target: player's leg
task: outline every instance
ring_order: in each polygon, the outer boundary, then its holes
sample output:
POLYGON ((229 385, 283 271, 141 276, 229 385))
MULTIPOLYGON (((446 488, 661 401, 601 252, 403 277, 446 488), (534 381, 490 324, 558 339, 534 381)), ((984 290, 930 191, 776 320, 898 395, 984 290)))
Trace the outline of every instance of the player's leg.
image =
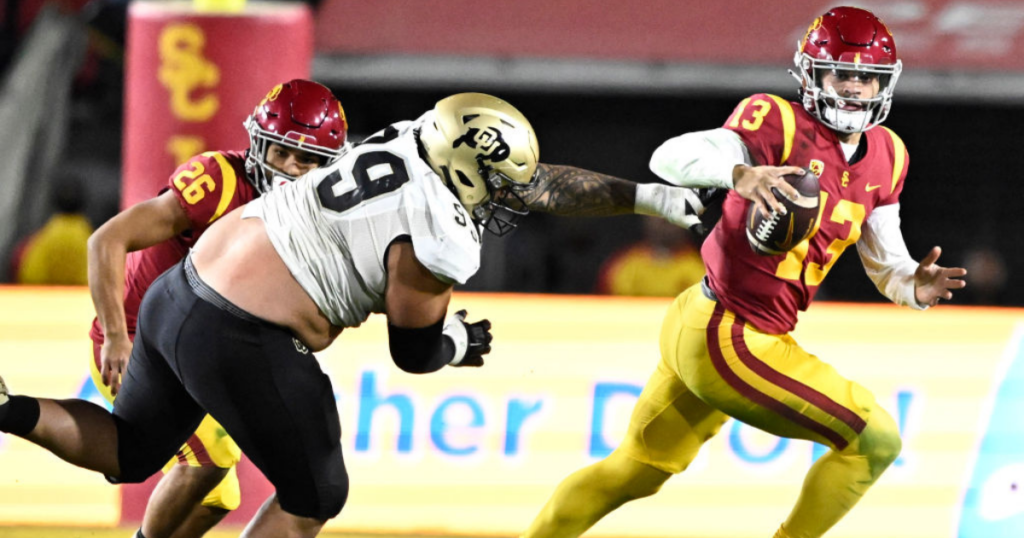
POLYGON ((228 474, 230 470, 216 467, 194 467, 186 465, 173 465, 161 479, 149 498, 141 527, 146 538, 185 538, 202 536, 224 518, 231 510, 202 504, 204 499, 228 474))
POLYGON ((263 327, 261 357, 247 356, 251 361, 232 374, 236 390, 215 396, 209 407, 233 434, 244 451, 275 487, 275 492, 246 529, 244 536, 251 538, 290 536, 315 536, 326 521, 340 513, 348 495, 348 479, 340 444, 340 421, 332 385, 311 353, 299 351, 290 334, 275 327, 263 327))
MULTIPOLYGON (((102 473, 115 480, 127 482, 140 481, 157 471, 201 420, 202 412, 171 372, 162 356, 143 345, 137 345, 125 375, 125 383, 112 415, 101 407, 83 400, 57 400, 39 399, 23 396, 6 397, 6 388, 0 403, 0 429, 21 436, 42 446, 69 462, 102 473)), ((150 308, 160 314, 153 322, 158 325, 161 317, 174 318, 179 314, 160 303, 150 308)))
POLYGON ((104 408, 79 400, 56 400, 23 396, 9 396, 0 378, 0 430, 23 437, 49 450, 70 463, 109 474, 117 471, 116 450, 116 431, 112 417, 104 408), (83 442, 88 436, 89 442, 83 442))
POLYGON ((118 475, 120 471, 117 455, 117 430, 114 419, 107 410, 88 401, 74 399, 66 400, 57 400, 10 394, 0 378, 0 431, 22 437, 50 451, 62 459, 72 464, 109 475, 118 475))
POLYGON ((685 331, 682 314, 692 290, 681 295, 671 307, 663 325, 661 339, 662 359, 640 396, 632 414, 628 431, 621 445, 608 457, 567 477, 559 486, 524 535, 531 538, 579 536, 604 516, 629 501, 652 495, 674 474, 682 472, 696 456, 700 447, 718 431, 727 417, 698 399, 679 378, 669 365, 677 353, 679 341, 688 337, 702 339, 702 332, 685 331))
POLYGON ((283 509, 278 500, 277 495, 273 493, 264 503, 256 515, 240 536, 240 538, 258 538, 288 536, 316 536, 322 527, 324 522, 315 518, 297 518, 283 509))
MULTIPOLYGON (((212 417, 207 416, 197 431, 164 469, 165 473, 149 498, 141 527, 145 538, 182 538, 201 537, 218 523, 239 504, 240 494, 237 477, 233 467, 237 463, 240 453, 237 447, 212 417), (208 451, 207 446, 215 447, 208 451)), ((108 386, 103 384, 100 372, 102 342, 94 342, 90 371, 93 382, 99 393, 109 402, 113 403, 115 399, 108 386)))
POLYGON ((776 538, 815 538, 821 536, 844 516, 860 499, 870 486, 874 484, 883 472, 898 456, 901 446, 897 425, 890 415, 879 407, 875 406, 865 428, 851 444, 841 451, 834 448, 819 459, 808 472, 796 505, 776 534, 776 538), (846 488, 838 488, 837 484, 845 484, 846 488))
POLYGON ((178 373, 202 406, 223 425, 242 449, 275 487, 278 510, 273 504, 257 516, 246 530, 247 536, 314 536, 325 521, 338 514, 347 498, 348 480, 341 452, 339 420, 332 385, 314 357, 295 343, 290 333, 281 328, 256 319, 232 305, 193 275, 192 286, 203 298, 203 309, 194 316, 198 322, 182 330, 178 352, 178 373), (217 332, 218 338, 209 338, 211 329, 217 332))
POLYGON ((240 505, 240 489, 235 467, 240 459, 241 451, 221 425, 208 414, 196 431, 180 449, 174 462, 165 467, 165 475, 151 495, 143 519, 142 527, 146 538, 189 538, 202 536, 240 505))
POLYGON ((704 401, 742 421, 779 436, 813 440, 833 448, 814 465, 809 473, 799 502, 777 536, 789 538, 817 538, 839 521, 897 456, 901 445, 897 428, 891 417, 877 405, 872 394, 861 386, 842 377, 835 369, 804 350, 789 335, 767 335, 752 328, 717 303, 706 331, 708 355, 682 354, 678 365, 682 378, 704 401))
POLYGON ((197 364, 192 374, 198 379, 213 379, 223 375, 225 388, 221 390, 198 389, 197 398, 227 428, 242 449, 275 487, 276 493, 247 527, 245 537, 314 536, 325 522, 339 513, 347 497, 348 479, 341 453, 339 418, 331 384, 312 355, 298 351, 290 334, 279 328, 265 325, 260 327, 252 347, 242 345, 234 347, 238 362, 230 366, 222 365, 217 370, 197 364))

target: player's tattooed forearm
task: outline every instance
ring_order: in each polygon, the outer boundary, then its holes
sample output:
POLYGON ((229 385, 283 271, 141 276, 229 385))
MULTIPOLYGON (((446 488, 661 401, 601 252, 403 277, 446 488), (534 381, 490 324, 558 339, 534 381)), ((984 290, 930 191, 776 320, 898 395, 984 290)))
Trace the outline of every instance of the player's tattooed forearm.
POLYGON ((634 213, 636 184, 619 178, 569 166, 551 165, 542 163, 538 165, 536 180, 527 192, 520 194, 530 210, 565 216, 605 216, 634 213))

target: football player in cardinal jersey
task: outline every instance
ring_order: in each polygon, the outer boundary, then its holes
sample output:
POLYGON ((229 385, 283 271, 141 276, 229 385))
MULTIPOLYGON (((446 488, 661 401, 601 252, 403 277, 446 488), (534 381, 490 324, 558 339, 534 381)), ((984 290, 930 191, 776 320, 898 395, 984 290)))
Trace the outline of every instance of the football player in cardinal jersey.
POLYGON ((665 142, 653 155, 650 168, 667 182, 688 187, 728 189, 722 217, 702 247, 707 278, 679 296, 666 315, 661 334, 661 362, 637 401, 625 440, 609 457, 566 478, 524 535, 531 538, 577 536, 622 503, 655 494, 666 480, 687 468, 701 447, 730 416, 778 436, 816 441, 832 449, 811 467, 793 511, 775 532, 775 538, 819 538, 851 509, 901 451, 901 441, 896 423, 867 390, 799 346, 789 334, 841 253, 855 243, 866 271, 884 295, 899 304, 920 310, 952 298, 952 290, 964 287, 964 269, 936 266, 940 251, 937 246, 918 263, 910 257, 900 231, 899 202, 909 163, 905 145, 895 133, 879 125, 889 113, 893 91, 902 67, 891 32, 875 15, 862 9, 839 6, 813 21, 795 57, 801 99, 796 102, 761 93, 742 100, 721 129, 686 134, 665 142), (795 197, 797 192, 780 177, 807 166, 820 176, 821 213, 815 233, 786 254, 759 256, 747 244, 744 220, 748 205, 783 210, 770 189, 795 197))
MULTIPOLYGON (((283 182, 293 181, 307 172, 337 160, 346 141, 347 123, 341 104, 326 87, 308 80, 293 80, 273 88, 245 122, 250 141, 249 151, 210 151, 190 158, 172 174, 163 193, 152 199, 129 208, 106 223, 89 240, 90 287, 97 314, 90 333, 94 346, 91 372, 96 385, 110 402, 121 389, 121 379, 133 347, 139 306, 147 289, 160 274, 180 261, 211 224, 230 211, 245 204, 283 182)), ((184 538, 201 536, 241 502, 236 467, 241 451, 215 420, 207 416, 177 454, 178 465, 171 465, 150 499, 139 534, 148 538, 184 538)))
MULTIPOLYGON (((326 348, 344 329, 358 327, 372 313, 386 314, 391 356, 408 373, 429 373, 446 366, 480 366, 490 349, 489 322, 468 323, 462 310, 444 320, 454 283, 463 283, 479 269, 482 233, 505 234, 530 209, 565 215, 655 214, 681 225, 695 224, 700 201, 689 189, 659 185, 647 186, 567 166, 538 164, 538 142, 529 121, 511 105, 487 94, 465 93, 445 98, 417 120, 398 122, 344 151, 337 163, 311 172, 227 214, 207 230, 184 260, 155 281, 140 306, 137 337, 113 413, 84 401, 9 396, 0 380, 0 430, 18 435, 49 449, 71 463, 106 474, 111 480, 137 483, 160 468, 210 411, 277 490, 246 529, 246 537, 313 536, 342 509, 348 495, 348 478, 341 451, 339 418, 332 385, 311 353, 326 348), (91 442, 85 445, 73 442, 86 430, 91 442)), ((212 193, 194 176, 181 191, 184 203, 212 193)))

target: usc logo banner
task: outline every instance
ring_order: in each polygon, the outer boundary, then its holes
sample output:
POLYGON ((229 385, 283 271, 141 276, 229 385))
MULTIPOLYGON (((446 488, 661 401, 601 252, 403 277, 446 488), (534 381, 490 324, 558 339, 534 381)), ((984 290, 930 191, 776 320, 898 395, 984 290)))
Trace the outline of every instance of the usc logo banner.
POLYGON ((191 3, 156 0, 135 0, 129 3, 125 55, 124 124, 122 208, 151 198, 167 186, 175 168, 197 154, 210 150, 244 150, 248 144, 248 137, 242 123, 269 90, 285 81, 296 78, 309 78, 312 55, 312 15, 307 5, 298 3, 262 3, 259 9, 232 14, 197 11, 191 3), (268 36, 275 36, 273 47, 268 48, 268 36))
POLYGON ((159 47, 161 64, 158 75, 160 82, 170 93, 171 110, 175 117, 183 121, 202 122, 210 119, 219 110, 219 100, 216 94, 206 92, 198 97, 194 93, 216 88, 220 81, 220 68, 202 55, 206 39, 202 29, 194 24, 186 23, 173 23, 166 26, 159 38, 159 47))

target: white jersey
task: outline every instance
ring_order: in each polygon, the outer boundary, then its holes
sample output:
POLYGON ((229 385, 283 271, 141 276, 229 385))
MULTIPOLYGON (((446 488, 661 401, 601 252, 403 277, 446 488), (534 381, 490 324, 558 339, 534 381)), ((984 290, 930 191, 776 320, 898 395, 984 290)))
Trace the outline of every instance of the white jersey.
POLYGON ((257 217, 263 219, 272 244, 294 277, 332 324, 343 327, 358 327, 372 312, 383 313, 386 281, 385 253, 394 240, 404 236, 411 239, 416 258, 437 277, 448 282, 463 283, 479 269, 481 234, 457 198, 419 155, 414 131, 431 113, 417 120, 396 123, 346 151, 334 165, 312 171, 293 183, 282 186, 248 204, 242 218, 257 217))

